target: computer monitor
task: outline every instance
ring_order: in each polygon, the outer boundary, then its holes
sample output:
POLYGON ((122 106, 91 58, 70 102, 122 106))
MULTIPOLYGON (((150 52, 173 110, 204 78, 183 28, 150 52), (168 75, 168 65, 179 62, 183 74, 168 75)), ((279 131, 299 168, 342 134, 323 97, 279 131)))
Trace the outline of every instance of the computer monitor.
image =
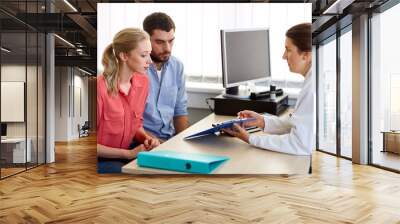
POLYGON ((7 135, 7 124, 5 123, 1 123, 1 135, 2 137, 6 137, 7 135))
POLYGON ((262 29, 243 29, 221 30, 221 47, 222 63, 223 85, 226 90, 226 94, 233 95, 238 94, 239 85, 245 84, 251 81, 256 82, 266 81, 271 76, 270 67, 270 54, 269 29, 264 28, 262 29))

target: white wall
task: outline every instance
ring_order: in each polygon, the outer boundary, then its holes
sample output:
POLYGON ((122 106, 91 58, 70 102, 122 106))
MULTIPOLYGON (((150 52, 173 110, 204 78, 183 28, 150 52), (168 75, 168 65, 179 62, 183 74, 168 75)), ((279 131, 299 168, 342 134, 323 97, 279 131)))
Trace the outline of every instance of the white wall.
MULTIPOLYGON (((25 67, 25 65, 21 65, 15 64, 16 65, 9 64, 11 65, 2 65, 1 68, 1 80, 4 81, 11 81, 26 82, 25 78, 26 74, 26 68, 28 72, 28 73, 34 68, 31 66, 25 67)), ((25 137, 25 122, 7 122, 7 136, 10 137, 25 137)), ((7 110, 10 108, 1 108, 1 110, 7 110)))
MULTIPOLYGON (((181 59, 185 66, 185 75, 190 76, 203 75, 209 77, 221 77, 220 37, 219 33, 220 29, 239 28, 255 28, 268 27, 270 31, 272 72, 276 79, 281 80, 284 85, 277 85, 283 88, 292 88, 286 81, 302 83, 303 79, 300 75, 294 75, 289 72, 287 64, 282 58, 284 49, 285 33, 288 28, 296 24, 304 22, 311 22, 311 3, 292 4, 246 3, 210 3, 206 4, 178 3, 170 4, 154 3, 100 3, 98 7, 98 61, 98 71, 102 71, 101 59, 103 50, 111 42, 114 35, 120 30, 127 27, 135 27, 142 28, 143 19, 152 12, 164 12, 171 16, 176 25, 176 39, 172 54, 181 59)), ((210 83, 205 84, 197 82, 186 82, 188 93, 188 108, 208 108, 205 99, 219 95, 222 91, 222 84, 217 82, 215 87, 210 87, 210 83)), ((284 89, 289 95, 291 105, 295 104, 296 97, 300 89, 297 84, 298 89, 293 91, 284 89)))
POLYGON ((114 35, 123 28, 132 27, 142 28, 142 23, 145 17, 154 12, 164 12, 171 16, 176 26, 175 40, 172 54, 181 59, 185 67, 185 74, 190 77, 222 77, 220 42, 220 29, 257 28, 270 28, 271 70, 273 78, 292 80, 302 82, 301 76, 292 75, 288 68, 286 61, 282 59, 284 48, 286 30, 294 25, 305 22, 311 22, 311 3, 276 3, 272 4, 266 3, 175 3, 100 3, 97 8, 98 14, 97 57, 98 71, 102 71, 101 58, 105 47, 110 44, 114 35))
MULTIPOLYGON (((21 65, 16 64, 14 65, 2 65, 1 68, 1 80, 4 81, 18 81, 25 82, 26 67, 21 65)), ((9 122, 11 123, 7 123, 7 136, 10 137, 25 137, 25 123, 23 122, 9 122)), ((1 110, 6 110, 9 108, 1 108, 1 110)))
MULTIPOLYGON (((37 154, 38 154, 39 164, 44 162, 44 153, 45 148, 44 135, 45 134, 44 127, 45 123, 44 118, 44 83, 43 81, 44 75, 40 66, 33 66, 29 65, 27 66, 19 64, 5 64, 1 66, 1 75, 2 81, 18 82, 22 82, 26 83, 26 108, 24 104, 20 110, 24 115, 26 111, 26 120, 22 122, 7 122, 7 137, 12 138, 24 138, 25 134, 30 141, 32 161, 36 162, 37 154)), ((9 107, 1 107, 2 112, 13 113, 13 108, 9 107)), ((24 94, 24 90, 20 90, 20 94, 24 94)), ((2 98, 7 96, 2 95, 2 98)))
POLYGON ((67 141, 79 138, 78 137, 78 124, 83 125, 88 119, 88 78, 83 76, 84 74, 78 70, 70 67, 56 67, 56 73, 55 77, 56 81, 55 86, 56 86, 55 97, 55 125, 56 129, 55 136, 55 141, 67 141), (82 114, 79 110, 79 106, 81 106, 82 114))
POLYGON ((71 130, 70 134, 73 138, 77 138, 79 137, 78 128, 77 129, 78 124, 83 125, 85 121, 88 121, 88 79, 89 78, 80 76, 81 72, 77 74, 77 70, 75 70, 74 73, 74 91, 72 92, 73 96, 72 97, 74 100, 73 104, 74 106, 73 111, 76 113, 72 113, 71 126, 71 130))
POLYGON ((55 141, 67 141, 68 137, 67 132, 67 127, 68 107, 68 98, 69 100, 68 91, 68 68, 66 67, 56 67, 55 70, 55 127, 55 141))

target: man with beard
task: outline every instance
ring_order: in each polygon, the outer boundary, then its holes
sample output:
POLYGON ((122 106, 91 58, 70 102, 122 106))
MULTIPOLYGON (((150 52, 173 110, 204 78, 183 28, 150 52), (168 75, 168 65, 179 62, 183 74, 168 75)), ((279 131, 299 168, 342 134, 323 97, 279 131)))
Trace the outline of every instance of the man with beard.
POLYGON ((172 19, 166 13, 156 12, 146 17, 143 23, 143 28, 150 36, 151 43, 152 47, 151 58, 153 62, 148 69, 148 74, 150 81, 149 93, 143 117, 145 130, 156 137, 162 142, 168 139, 174 135, 182 131, 188 127, 187 98, 185 87, 185 81, 183 65, 181 61, 175 57, 171 55, 172 48, 174 43, 175 35, 175 25, 172 19))

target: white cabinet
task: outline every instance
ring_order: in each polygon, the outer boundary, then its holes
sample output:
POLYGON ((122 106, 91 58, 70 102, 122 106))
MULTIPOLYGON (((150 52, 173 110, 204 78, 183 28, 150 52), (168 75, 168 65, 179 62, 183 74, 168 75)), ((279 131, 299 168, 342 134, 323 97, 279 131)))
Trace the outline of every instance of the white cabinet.
POLYGON ((2 139, 1 142, 2 152, 10 152, 8 153, 7 153, 9 158, 6 158, 6 162, 7 161, 11 162, 11 154, 12 156, 12 163, 20 163, 31 162, 31 158, 32 156, 31 152, 32 142, 30 138, 27 138, 27 148, 25 152, 25 139, 23 138, 8 138, 6 139, 2 139), (24 160, 27 159, 27 161, 24 160))

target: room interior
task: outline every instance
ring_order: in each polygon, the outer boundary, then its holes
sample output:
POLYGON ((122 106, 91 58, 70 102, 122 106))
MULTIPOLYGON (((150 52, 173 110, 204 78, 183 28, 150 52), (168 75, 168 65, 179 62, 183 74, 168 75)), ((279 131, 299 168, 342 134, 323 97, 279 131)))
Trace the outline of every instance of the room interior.
MULTIPOLYGON (((101 175, 96 173, 96 78, 99 58, 102 54, 97 53, 98 3, 160 3, 164 1, 36 0, 5 0, 0 3, 0 40, 1 122, 2 142, 0 146, 0 215, 0 222, 10 223, 23 222, 96 222, 181 223, 202 222, 206 223, 297 222, 397 223, 400 219, 399 208, 400 169, 400 105, 396 97, 400 91, 400 72, 396 58, 399 47, 395 41, 400 37, 394 28, 400 17, 400 4, 394 0, 335 0, 283 1, 289 4, 311 3, 314 71, 317 75, 316 103, 316 149, 312 156, 313 174, 291 175, 238 175, 216 176, 189 175, 185 176, 101 175), (89 124, 87 137, 81 137, 82 125, 89 124)), ((192 125, 211 114, 214 105, 206 100, 221 93, 222 77, 197 74, 188 77, 187 89, 189 100, 189 120, 192 125)), ((288 92, 296 88, 296 82, 286 79, 277 79, 273 82, 288 92)), ((247 4, 278 3, 282 1, 242 1, 247 4)), ((289 104, 294 105, 296 97, 289 98, 289 104)))

